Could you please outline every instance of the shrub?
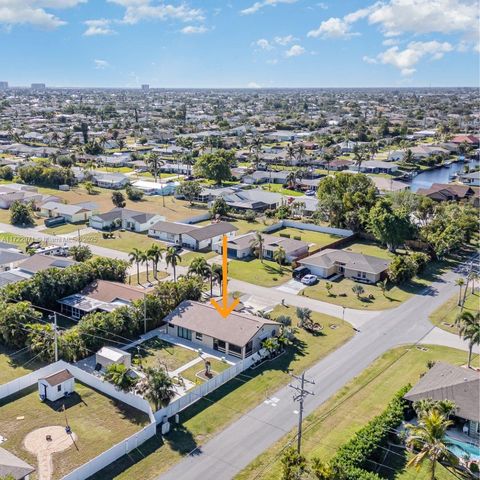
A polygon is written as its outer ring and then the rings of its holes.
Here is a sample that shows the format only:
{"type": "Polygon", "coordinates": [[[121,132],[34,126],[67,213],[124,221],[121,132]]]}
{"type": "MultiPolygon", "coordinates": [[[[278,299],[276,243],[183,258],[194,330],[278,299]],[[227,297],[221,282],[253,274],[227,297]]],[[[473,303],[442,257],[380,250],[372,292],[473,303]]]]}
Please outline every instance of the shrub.
{"type": "Polygon", "coordinates": [[[144,195],[143,191],[137,188],[136,188],[129,185],[126,188],[126,193],[129,200],[134,201],[139,201],[143,199],[144,195]]]}

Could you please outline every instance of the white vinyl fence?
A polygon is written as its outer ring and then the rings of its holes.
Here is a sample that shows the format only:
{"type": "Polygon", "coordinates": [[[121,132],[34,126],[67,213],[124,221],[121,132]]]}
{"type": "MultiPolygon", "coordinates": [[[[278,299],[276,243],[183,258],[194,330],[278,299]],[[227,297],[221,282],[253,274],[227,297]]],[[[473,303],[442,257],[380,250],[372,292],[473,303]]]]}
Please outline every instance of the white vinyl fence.
{"type": "Polygon", "coordinates": [[[346,229],[342,229],[312,224],[300,222],[289,220],[282,220],[264,229],[264,233],[270,233],[283,228],[296,228],[302,230],[312,231],[331,234],[336,235],[343,237],[351,237],[354,233],[353,231],[346,229]]]}
{"type": "Polygon", "coordinates": [[[178,413],[218,388],[225,383],[234,378],[245,370],[250,367],[253,362],[253,357],[248,357],[220,373],[208,381],[201,384],[189,391],[184,395],[163,408],[154,413],[155,418],[158,423],[162,423],[162,422],[178,413]]]}
{"type": "Polygon", "coordinates": [[[146,400],[136,395],[119,391],[112,385],[77,367],[60,360],[0,386],[0,399],[8,397],[36,384],[38,380],[64,369],[68,369],[77,380],[115,399],[131,406],[147,414],[150,420],[150,424],[79,467],[62,478],[62,480],[84,480],[142,444],[156,434],[156,421],[150,406],[146,400]]]}

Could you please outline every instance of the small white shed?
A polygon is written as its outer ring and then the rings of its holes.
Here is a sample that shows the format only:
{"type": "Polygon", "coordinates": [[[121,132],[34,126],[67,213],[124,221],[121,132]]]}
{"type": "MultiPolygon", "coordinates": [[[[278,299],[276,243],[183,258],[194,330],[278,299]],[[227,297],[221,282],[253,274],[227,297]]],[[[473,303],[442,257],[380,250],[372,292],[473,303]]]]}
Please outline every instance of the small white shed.
{"type": "Polygon", "coordinates": [[[75,378],[66,368],[49,376],[38,380],[39,397],[43,400],[55,401],[65,396],[74,392],[75,386],[75,378]]]}
{"type": "Polygon", "coordinates": [[[114,347],[104,346],[96,353],[96,364],[100,364],[103,369],[114,363],[119,364],[124,364],[128,369],[131,365],[131,354],[127,352],[114,347]]]}

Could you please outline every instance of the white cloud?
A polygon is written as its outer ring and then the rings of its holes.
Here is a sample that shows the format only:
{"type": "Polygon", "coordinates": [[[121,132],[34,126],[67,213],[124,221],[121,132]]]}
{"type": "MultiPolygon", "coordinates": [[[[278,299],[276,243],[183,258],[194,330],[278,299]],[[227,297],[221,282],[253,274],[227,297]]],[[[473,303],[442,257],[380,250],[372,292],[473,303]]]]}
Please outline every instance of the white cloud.
{"type": "Polygon", "coordinates": [[[257,46],[261,49],[264,50],[269,50],[273,49],[273,47],[267,39],[261,38],[263,39],[260,39],[253,43],[257,46]]]}
{"type": "Polygon", "coordinates": [[[261,0],[263,1],[258,1],[253,4],[249,7],[240,11],[241,14],[246,15],[253,14],[268,6],[274,7],[280,4],[292,4],[297,2],[299,0],[261,0]]]}
{"type": "Polygon", "coordinates": [[[97,19],[95,20],[88,20],[84,22],[87,28],[83,34],[85,36],[109,35],[116,33],[110,26],[111,21],[107,19],[97,19]]]}
{"type": "Polygon", "coordinates": [[[317,6],[323,10],[327,10],[328,9],[328,5],[327,4],[323,2],[320,2],[315,5],[317,6]]]}
{"type": "Polygon", "coordinates": [[[292,43],[296,40],[298,40],[292,35],[287,35],[285,36],[278,36],[274,37],[274,42],[279,45],[284,46],[286,46],[292,43]]]}
{"type": "Polygon", "coordinates": [[[364,61],[371,63],[379,63],[388,64],[393,66],[400,70],[402,75],[407,76],[411,75],[416,71],[415,66],[422,58],[427,57],[433,60],[438,60],[442,58],[444,54],[450,52],[455,48],[448,42],[428,41],[430,42],[410,42],[405,49],[401,50],[398,46],[394,46],[379,54],[375,60],[368,57],[364,57],[364,61]]]}
{"type": "Polygon", "coordinates": [[[0,0],[0,24],[5,24],[10,26],[22,24],[27,24],[46,29],[53,29],[66,24],[66,22],[53,14],[46,11],[45,8],[51,8],[60,9],[71,8],[81,3],[83,3],[87,0],[0,0]]]}
{"type": "Polygon", "coordinates": [[[261,85],[255,82],[250,82],[247,84],[247,88],[257,89],[262,88],[261,85]]]}
{"type": "Polygon", "coordinates": [[[176,20],[184,22],[201,21],[205,19],[202,9],[192,8],[186,4],[176,5],[162,3],[153,5],[150,0],[108,0],[108,1],[125,7],[126,8],[123,20],[124,23],[135,24],[143,20],[176,20]]]}
{"type": "Polygon", "coordinates": [[[363,56],[363,61],[370,64],[376,64],[378,63],[377,59],[367,56],[363,56]]]}
{"type": "Polygon", "coordinates": [[[209,30],[207,27],[203,26],[194,26],[190,25],[181,29],[181,33],[189,35],[196,34],[202,34],[208,32],[209,30]]]}
{"type": "Polygon", "coordinates": [[[308,32],[307,36],[315,38],[319,37],[322,38],[349,38],[354,35],[356,35],[355,33],[351,32],[351,28],[349,23],[344,20],[336,17],[331,18],[322,22],[316,30],[312,30],[308,32]]]}
{"type": "Polygon", "coordinates": [[[284,53],[288,57],[294,57],[299,56],[305,53],[305,51],[304,47],[301,46],[297,44],[295,45],[294,45],[284,53]]]}
{"type": "Polygon", "coordinates": [[[392,38],[386,38],[382,43],[382,45],[387,46],[393,46],[398,44],[400,42],[396,39],[392,38]]]}
{"type": "Polygon", "coordinates": [[[107,61],[98,59],[95,59],[94,62],[95,68],[101,70],[108,68],[110,65],[107,61]]]}

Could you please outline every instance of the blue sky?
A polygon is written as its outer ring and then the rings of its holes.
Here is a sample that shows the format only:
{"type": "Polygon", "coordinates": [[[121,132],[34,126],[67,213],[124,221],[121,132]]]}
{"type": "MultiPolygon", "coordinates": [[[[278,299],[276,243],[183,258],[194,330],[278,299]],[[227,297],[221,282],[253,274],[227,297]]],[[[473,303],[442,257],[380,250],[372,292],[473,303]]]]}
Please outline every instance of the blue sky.
{"type": "Polygon", "coordinates": [[[477,86],[479,82],[478,0],[386,0],[380,1],[340,0],[320,1],[310,0],[0,0],[0,80],[7,80],[12,85],[27,85],[35,81],[57,86],[137,87],[144,82],[156,87],[295,87],[452,86],[477,86]]]}

